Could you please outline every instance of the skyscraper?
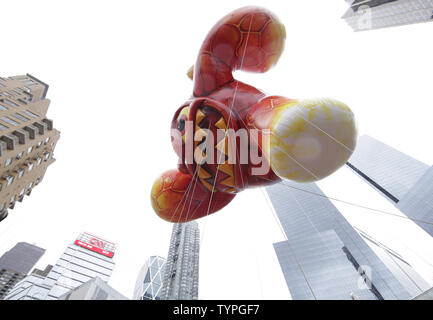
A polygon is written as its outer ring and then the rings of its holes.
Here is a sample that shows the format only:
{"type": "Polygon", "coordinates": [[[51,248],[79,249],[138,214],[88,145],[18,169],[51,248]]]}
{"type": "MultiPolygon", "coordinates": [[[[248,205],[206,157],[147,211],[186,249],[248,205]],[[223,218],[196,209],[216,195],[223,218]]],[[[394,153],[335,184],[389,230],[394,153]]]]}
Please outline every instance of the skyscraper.
{"type": "Polygon", "coordinates": [[[10,300],[56,300],[61,296],[96,277],[100,278],[107,283],[114,268],[113,258],[115,251],[115,244],[87,233],[82,233],[73,244],[70,244],[55,265],[46,276],[40,273],[33,273],[18,283],[11,291],[5,299],[10,300]]]}
{"type": "Polygon", "coordinates": [[[403,213],[411,219],[433,237],[433,193],[433,168],[369,136],[364,135],[359,138],[356,150],[346,165],[398,208],[403,213]]]}
{"type": "Polygon", "coordinates": [[[0,221],[6,218],[8,214],[8,208],[13,209],[17,200],[21,202],[25,195],[30,195],[33,188],[41,182],[49,165],[54,162],[53,152],[60,134],[53,126],[53,121],[45,117],[51,100],[46,99],[48,85],[30,75],[5,78],[0,78],[0,221]]]}
{"type": "Polygon", "coordinates": [[[199,261],[199,240],[200,236],[197,222],[184,223],[174,224],[170,244],[164,276],[163,285],[160,296],[162,300],[198,300],[198,283],[199,261]]]}
{"type": "Polygon", "coordinates": [[[3,254],[0,258],[0,300],[2,300],[15,285],[28,274],[28,273],[42,256],[45,252],[45,250],[29,243],[21,242],[15,245],[12,249],[3,254]]]}
{"type": "Polygon", "coordinates": [[[343,15],[343,19],[356,31],[360,31],[394,26],[424,22],[433,21],[433,0],[345,0],[351,5],[347,12],[343,15]]]}
{"type": "Polygon", "coordinates": [[[355,298],[363,300],[402,299],[409,299],[410,295],[394,276],[337,209],[323,193],[315,183],[302,184],[284,180],[284,181],[266,188],[268,194],[286,236],[288,240],[273,244],[287,284],[293,299],[351,299],[355,298]]]}
{"type": "Polygon", "coordinates": [[[151,256],[147,261],[140,271],[139,275],[137,279],[136,284],[134,291],[133,298],[135,300],[160,300],[160,295],[162,287],[164,276],[166,261],[164,258],[156,256],[151,256]]]}

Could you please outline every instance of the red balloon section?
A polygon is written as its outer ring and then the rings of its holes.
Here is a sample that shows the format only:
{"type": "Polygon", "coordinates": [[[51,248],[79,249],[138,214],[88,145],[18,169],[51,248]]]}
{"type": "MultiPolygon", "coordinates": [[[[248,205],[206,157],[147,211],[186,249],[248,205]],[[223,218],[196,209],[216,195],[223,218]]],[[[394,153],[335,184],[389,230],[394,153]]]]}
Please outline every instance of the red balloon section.
{"type": "Polygon", "coordinates": [[[282,111],[287,109],[294,101],[280,96],[267,96],[258,89],[234,79],[232,73],[236,70],[264,73],[276,64],[283,51],[286,35],[284,26],[274,14],[265,9],[256,7],[246,7],[234,11],[223,18],[212,28],[202,45],[195,64],[188,74],[194,81],[193,95],[176,111],[171,124],[172,131],[178,134],[171,138],[173,146],[180,159],[178,169],[165,172],[155,181],[151,193],[152,207],[162,219],[175,223],[191,221],[216,212],[228,204],[237,193],[248,187],[263,186],[280,181],[279,176],[274,172],[269,144],[276,144],[268,130],[282,111]],[[241,131],[246,134],[248,143],[245,151],[241,150],[240,135],[241,131]],[[263,167],[268,169],[257,173],[253,170],[263,167]],[[228,135],[231,130],[236,136],[228,135]],[[254,160],[252,154],[258,155],[254,160]],[[248,154],[243,157],[244,151],[248,154]],[[253,129],[257,134],[253,135],[253,129]]]}

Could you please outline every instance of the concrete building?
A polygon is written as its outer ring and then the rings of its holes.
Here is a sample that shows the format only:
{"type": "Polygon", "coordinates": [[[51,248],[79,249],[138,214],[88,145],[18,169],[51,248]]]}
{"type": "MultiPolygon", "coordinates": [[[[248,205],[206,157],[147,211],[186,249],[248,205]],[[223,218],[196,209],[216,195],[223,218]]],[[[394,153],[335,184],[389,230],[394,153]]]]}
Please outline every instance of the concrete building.
{"type": "Polygon", "coordinates": [[[104,281],[98,277],[92,279],[67,293],[59,297],[59,300],[130,300],[124,296],[111,287],[104,281]]]}
{"type": "Polygon", "coordinates": [[[284,181],[266,188],[269,197],[283,229],[287,240],[274,244],[275,250],[289,290],[294,300],[348,300],[352,299],[369,300],[391,300],[408,299],[412,296],[408,292],[326,196],[315,183],[297,183],[285,180],[284,181]]]}
{"type": "Polygon", "coordinates": [[[54,162],[53,151],[61,134],[53,126],[53,121],[46,117],[50,101],[45,97],[49,86],[30,75],[5,78],[0,77],[0,221],[6,218],[8,214],[8,209],[13,209],[17,201],[21,202],[25,195],[30,195],[33,188],[41,182],[49,165],[54,162]]]}
{"type": "Polygon", "coordinates": [[[163,281],[166,264],[166,259],[156,256],[151,256],[142,268],[137,278],[137,279],[133,295],[133,300],[160,300],[160,296],[162,288],[163,281]]]}
{"type": "Polygon", "coordinates": [[[196,222],[183,223],[174,224],[170,244],[169,251],[164,276],[163,285],[160,296],[162,300],[198,300],[199,259],[200,233],[196,222]]]}
{"type": "Polygon", "coordinates": [[[384,197],[393,204],[404,214],[411,219],[420,227],[433,237],[433,167],[423,163],[369,136],[365,135],[359,138],[355,151],[347,164],[357,175],[370,185],[384,197]]]}
{"type": "Polygon", "coordinates": [[[342,17],[354,31],[361,31],[409,24],[433,21],[433,0],[345,0],[349,3],[350,7],[342,17]]]}
{"type": "Polygon", "coordinates": [[[0,301],[4,298],[16,284],[26,276],[45,252],[45,250],[34,245],[23,242],[19,242],[12,249],[3,254],[0,258],[0,301]]]}
{"type": "Polygon", "coordinates": [[[82,233],[73,244],[70,244],[52,269],[48,271],[32,273],[17,284],[5,298],[7,300],[56,300],[61,296],[67,293],[94,278],[98,277],[107,283],[115,266],[113,261],[116,245],[111,242],[87,233],[82,233]]]}

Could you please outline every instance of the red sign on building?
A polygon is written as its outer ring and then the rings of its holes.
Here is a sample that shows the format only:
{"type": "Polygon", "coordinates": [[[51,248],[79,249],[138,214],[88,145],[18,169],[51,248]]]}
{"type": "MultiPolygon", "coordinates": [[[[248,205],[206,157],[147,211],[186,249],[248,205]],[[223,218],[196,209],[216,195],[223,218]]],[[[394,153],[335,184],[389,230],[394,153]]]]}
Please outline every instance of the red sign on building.
{"type": "Polygon", "coordinates": [[[74,244],[92,251],[105,256],[112,258],[114,255],[115,248],[115,244],[111,242],[101,239],[92,235],[88,233],[84,233],[80,235],[80,236],[74,243],[74,244]]]}

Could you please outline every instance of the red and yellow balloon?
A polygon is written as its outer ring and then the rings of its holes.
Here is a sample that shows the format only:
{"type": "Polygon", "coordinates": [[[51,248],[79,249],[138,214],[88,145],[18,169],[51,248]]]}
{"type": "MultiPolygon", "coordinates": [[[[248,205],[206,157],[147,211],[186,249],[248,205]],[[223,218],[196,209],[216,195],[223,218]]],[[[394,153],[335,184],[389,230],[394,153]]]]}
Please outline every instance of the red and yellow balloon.
{"type": "Polygon", "coordinates": [[[332,99],[302,100],[291,99],[280,96],[268,96],[260,90],[234,79],[232,73],[236,70],[264,73],[276,64],[283,51],[286,34],[284,26],[272,12],[258,7],[245,7],[232,12],[220,20],[210,31],[201,47],[195,65],[188,73],[194,83],[193,95],[176,112],[172,121],[172,144],[179,157],[178,169],[165,172],[154,183],[151,193],[151,202],[156,213],[163,219],[174,223],[191,221],[211,214],[223,208],[241,191],[248,187],[263,186],[278,182],[283,178],[301,182],[317,181],[333,173],[347,161],[355,148],[357,133],[354,115],[347,105],[332,99]]]}

